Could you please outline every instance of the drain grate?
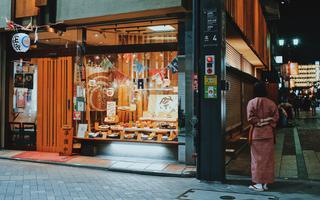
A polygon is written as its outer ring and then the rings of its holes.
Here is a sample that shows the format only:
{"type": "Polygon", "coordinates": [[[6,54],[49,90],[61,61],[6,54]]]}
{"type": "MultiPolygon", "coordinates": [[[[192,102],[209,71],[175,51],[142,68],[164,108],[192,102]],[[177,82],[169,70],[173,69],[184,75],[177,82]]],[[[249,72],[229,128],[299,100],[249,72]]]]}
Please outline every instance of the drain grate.
{"type": "Polygon", "coordinates": [[[224,192],[218,191],[206,190],[190,189],[178,197],[177,199],[182,200],[278,200],[278,198],[274,196],[264,195],[247,194],[239,193],[224,192]]]}

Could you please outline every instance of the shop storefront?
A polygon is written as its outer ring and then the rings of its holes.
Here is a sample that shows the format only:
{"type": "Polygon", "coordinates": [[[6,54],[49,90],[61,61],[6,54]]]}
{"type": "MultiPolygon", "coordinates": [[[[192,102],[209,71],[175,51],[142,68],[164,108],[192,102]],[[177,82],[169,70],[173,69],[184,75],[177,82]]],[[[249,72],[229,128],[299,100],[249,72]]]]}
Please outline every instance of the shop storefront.
{"type": "MultiPolygon", "coordinates": [[[[10,76],[9,92],[10,112],[8,113],[10,132],[7,136],[7,147],[15,149],[23,149],[54,152],[69,154],[76,153],[93,156],[97,155],[117,157],[159,159],[176,161],[185,159],[185,148],[180,148],[186,144],[181,133],[183,114],[181,107],[185,102],[185,77],[180,67],[182,62],[179,58],[179,24],[178,19],[166,19],[164,20],[150,20],[146,21],[83,27],[70,27],[64,32],[39,32],[38,36],[33,33],[29,34],[32,42],[38,37],[38,41],[28,53],[24,54],[22,59],[13,60],[12,72],[10,76]]],[[[182,37],[181,42],[185,43],[182,37]]]]}

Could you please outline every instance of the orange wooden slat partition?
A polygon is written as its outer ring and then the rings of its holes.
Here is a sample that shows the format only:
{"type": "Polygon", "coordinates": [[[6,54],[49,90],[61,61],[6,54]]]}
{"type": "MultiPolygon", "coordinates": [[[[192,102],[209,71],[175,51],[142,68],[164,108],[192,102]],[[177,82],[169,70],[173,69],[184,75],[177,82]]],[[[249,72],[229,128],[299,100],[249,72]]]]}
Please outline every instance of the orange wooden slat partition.
{"type": "MultiPolygon", "coordinates": [[[[32,63],[37,64],[38,66],[38,114],[37,119],[38,123],[37,128],[37,150],[47,152],[62,152],[64,147],[65,141],[63,126],[67,125],[72,126],[72,75],[72,57],[62,57],[60,58],[42,58],[32,59],[32,63]]],[[[72,137],[69,138],[68,144],[72,145],[72,137]]]]}
{"type": "Polygon", "coordinates": [[[36,3],[35,0],[15,0],[15,17],[18,18],[29,17],[33,16],[37,16],[38,14],[39,9],[40,8],[36,7],[36,3]]]}

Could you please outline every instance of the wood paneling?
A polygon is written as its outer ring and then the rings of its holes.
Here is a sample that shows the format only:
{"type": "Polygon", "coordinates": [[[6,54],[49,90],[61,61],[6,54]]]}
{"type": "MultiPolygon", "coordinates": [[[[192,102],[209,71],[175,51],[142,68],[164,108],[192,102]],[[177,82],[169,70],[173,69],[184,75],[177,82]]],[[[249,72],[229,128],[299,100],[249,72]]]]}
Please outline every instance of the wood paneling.
{"type": "Polygon", "coordinates": [[[241,31],[244,35],[246,40],[250,46],[254,49],[266,66],[270,66],[270,48],[268,44],[269,40],[269,33],[267,27],[266,21],[264,16],[262,10],[259,0],[226,0],[226,11],[237,25],[241,31]]]}
{"type": "Polygon", "coordinates": [[[72,126],[72,57],[63,57],[59,58],[50,58],[32,59],[32,62],[38,65],[38,115],[37,138],[37,151],[54,152],[72,152],[72,131],[67,131],[71,140],[65,142],[66,136],[65,138],[66,133],[63,127],[66,126],[72,126]],[[71,148],[65,150],[67,142],[67,146],[71,146],[71,148]]]}
{"type": "Polygon", "coordinates": [[[35,1],[37,0],[15,0],[15,17],[18,18],[29,17],[38,15],[39,8],[37,7],[36,6],[35,1]]]}

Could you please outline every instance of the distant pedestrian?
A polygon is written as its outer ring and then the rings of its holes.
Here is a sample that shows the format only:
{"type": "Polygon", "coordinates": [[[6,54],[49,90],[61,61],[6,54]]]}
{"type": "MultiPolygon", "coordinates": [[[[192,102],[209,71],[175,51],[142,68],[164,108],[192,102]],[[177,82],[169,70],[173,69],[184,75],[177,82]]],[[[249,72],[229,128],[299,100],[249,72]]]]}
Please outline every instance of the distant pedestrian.
{"type": "Polygon", "coordinates": [[[295,118],[298,118],[300,114],[299,110],[300,111],[301,102],[301,98],[297,95],[296,95],[293,100],[293,104],[292,102],[294,110],[295,118]]]}
{"type": "Polygon", "coordinates": [[[251,170],[252,180],[253,184],[248,188],[256,191],[261,191],[268,190],[267,184],[274,183],[274,172],[275,164],[274,157],[275,135],[274,135],[277,122],[279,118],[278,108],[276,104],[271,100],[266,97],[267,95],[266,87],[264,82],[259,82],[254,85],[254,94],[255,98],[249,101],[247,108],[247,118],[249,122],[252,126],[249,137],[251,146],[251,170]]]}
{"type": "Polygon", "coordinates": [[[312,116],[316,116],[316,112],[317,102],[315,96],[312,96],[310,106],[311,104],[312,116]]]}

